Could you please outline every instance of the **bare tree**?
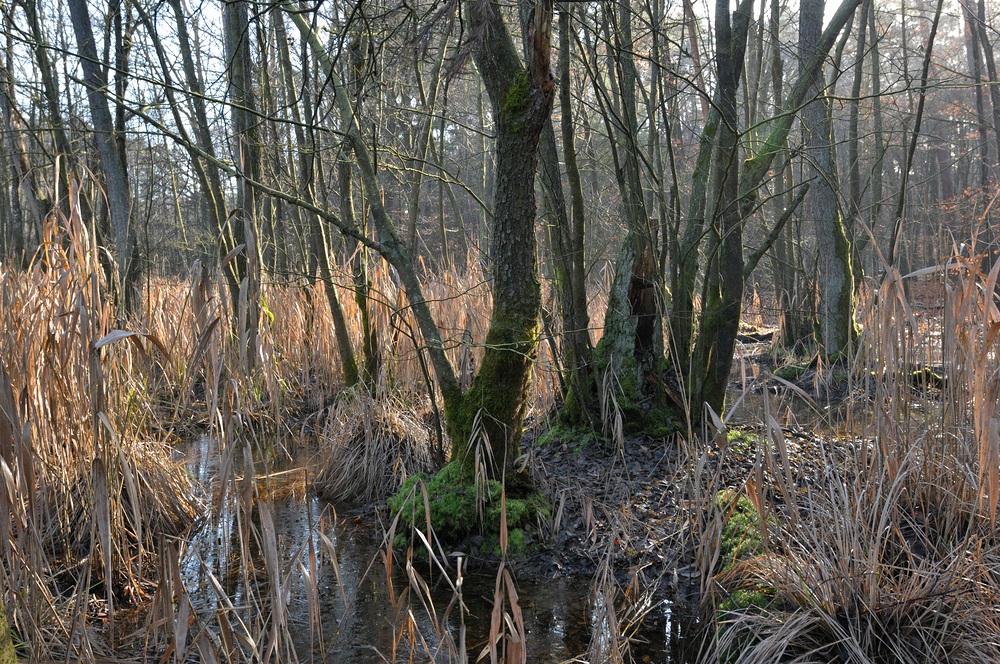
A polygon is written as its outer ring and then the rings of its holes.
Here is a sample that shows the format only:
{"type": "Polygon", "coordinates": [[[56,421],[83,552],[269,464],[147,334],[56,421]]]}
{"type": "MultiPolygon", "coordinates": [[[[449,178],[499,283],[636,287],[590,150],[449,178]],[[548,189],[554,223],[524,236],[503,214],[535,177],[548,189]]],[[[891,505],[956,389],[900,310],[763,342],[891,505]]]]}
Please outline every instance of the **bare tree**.
{"type": "Polygon", "coordinates": [[[111,222],[115,236],[115,257],[119,264],[120,282],[118,291],[126,312],[131,311],[135,304],[135,289],[140,266],[138,259],[135,229],[132,220],[132,198],[124,152],[112,119],[106,94],[108,87],[103,61],[99,59],[86,0],[68,0],[72,23],[76,35],[78,54],[88,92],[88,98],[96,143],[105,180],[111,222]]]}

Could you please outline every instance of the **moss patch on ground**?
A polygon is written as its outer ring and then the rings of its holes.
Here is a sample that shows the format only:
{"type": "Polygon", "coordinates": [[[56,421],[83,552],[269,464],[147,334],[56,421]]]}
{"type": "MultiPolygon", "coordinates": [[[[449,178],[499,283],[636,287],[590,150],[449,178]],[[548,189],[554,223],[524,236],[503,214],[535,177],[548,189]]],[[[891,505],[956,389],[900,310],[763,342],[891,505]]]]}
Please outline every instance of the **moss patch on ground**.
{"type": "MultiPolygon", "coordinates": [[[[721,576],[741,563],[765,553],[761,530],[761,517],[747,496],[730,491],[721,491],[716,497],[717,506],[726,516],[720,536],[720,552],[716,573],[721,576]]],[[[759,584],[750,587],[732,588],[718,606],[719,614],[750,609],[764,609],[772,603],[775,593],[773,589],[759,584]]],[[[729,442],[738,444],[741,442],[741,436],[734,436],[729,442]]]]}
{"type": "MultiPolygon", "coordinates": [[[[482,536],[482,543],[478,552],[483,555],[500,555],[501,505],[505,504],[509,556],[523,555],[530,547],[530,532],[539,515],[547,516],[549,512],[545,498],[538,492],[533,491],[524,496],[507,496],[501,501],[502,487],[498,480],[490,480],[477,492],[474,479],[457,462],[451,462],[432,476],[421,474],[408,479],[397,494],[388,500],[393,516],[398,515],[400,523],[410,528],[426,528],[428,512],[432,527],[440,540],[450,545],[464,545],[476,536],[482,536]],[[426,509],[423,488],[427,496],[426,509]]],[[[396,544],[406,545],[406,537],[396,544]]]]}
{"type": "Polygon", "coordinates": [[[761,532],[761,521],[760,516],[747,496],[742,494],[736,495],[731,491],[721,491],[716,497],[718,507],[727,515],[720,536],[719,571],[732,568],[736,563],[761,554],[764,550],[761,532]]]}

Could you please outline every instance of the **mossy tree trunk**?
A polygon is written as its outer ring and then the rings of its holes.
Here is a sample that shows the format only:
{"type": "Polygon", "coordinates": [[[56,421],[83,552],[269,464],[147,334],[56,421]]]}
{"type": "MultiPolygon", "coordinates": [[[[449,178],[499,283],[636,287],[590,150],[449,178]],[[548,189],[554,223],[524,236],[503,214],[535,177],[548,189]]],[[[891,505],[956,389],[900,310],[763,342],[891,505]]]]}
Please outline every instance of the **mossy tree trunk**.
{"type": "Polygon", "coordinates": [[[750,0],[741,3],[734,17],[730,17],[728,0],[718,0],[716,11],[716,60],[718,84],[716,98],[720,119],[715,146],[709,200],[718,201],[709,237],[711,244],[698,337],[695,345],[688,385],[693,404],[696,408],[704,402],[720,411],[728,381],[739,323],[744,286],[743,275],[743,218],[735,202],[739,192],[737,116],[737,92],[743,67],[752,8],[750,0]]]}
{"type": "MultiPolygon", "coordinates": [[[[834,155],[831,117],[828,112],[829,101],[824,92],[824,77],[821,69],[809,94],[816,97],[800,111],[806,167],[804,177],[812,183],[803,205],[805,217],[814,224],[820,277],[818,340],[826,357],[837,357],[846,350],[854,332],[853,299],[854,289],[850,246],[845,231],[836,194],[831,183],[837,181],[834,155]]],[[[825,0],[809,0],[801,3],[800,13],[799,49],[800,67],[805,68],[821,35],[825,4],[825,0]]]]}
{"type": "Polygon", "coordinates": [[[332,85],[343,131],[353,151],[379,242],[361,236],[340,217],[327,214],[327,218],[345,233],[376,249],[397,270],[423,338],[444,400],[446,422],[452,442],[452,455],[471,469],[476,455],[467,453],[477,420],[489,439],[494,465],[486,467],[491,476],[510,471],[518,454],[532,368],[537,342],[540,299],[534,234],[536,214],[534,184],[540,134],[551,110],[555,86],[550,70],[552,0],[538,1],[529,22],[527,65],[522,64],[504,20],[499,2],[470,0],[465,10],[471,27],[473,55],[492,104],[496,135],[497,162],[491,247],[490,251],[494,304],[482,366],[467,392],[463,392],[444,350],[444,344],[417,277],[412,256],[382,202],[373,158],[361,131],[355,107],[329,55],[302,11],[290,2],[283,7],[309,45],[332,85]]]}
{"type": "Polygon", "coordinates": [[[605,122],[615,137],[612,149],[616,178],[622,202],[622,213],[627,229],[627,235],[620,251],[605,318],[605,333],[597,348],[598,371],[614,373],[625,393],[618,403],[659,403],[658,378],[663,352],[660,306],[664,283],[655,261],[658,226],[650,219],[645,200],[640,161],[643,151],[640,141],[636,97],[639,79],[633,53],[632,10],[629,2],[621,0],[617,3],[604,5],[615,76],[609,76],[618,116],[604,109],[605,122]]]}
{"type": "Polygon", "coordinates": [[[523,66],[504,20],[499,3],[469,0],[465,7],[473,35],[479,35],[473,47],[473,55],[491,102],[496,138],[496,173],[490,254],[494,303],[482,365],[466,394],[445,394],[445,409],[454,457],[471,466],[476,456],[469,444],[475,434],[474,423],[478,421],[491,444],[494,468],[510,470],[518,453],[538,335],[540,298],[535,241],[536,200],[534,186],[541,133],[550,114],[554,95],[554,81],[550,69],[552,2],[545,0],[536,4],[529,20],[526,61],[523,66]]]}

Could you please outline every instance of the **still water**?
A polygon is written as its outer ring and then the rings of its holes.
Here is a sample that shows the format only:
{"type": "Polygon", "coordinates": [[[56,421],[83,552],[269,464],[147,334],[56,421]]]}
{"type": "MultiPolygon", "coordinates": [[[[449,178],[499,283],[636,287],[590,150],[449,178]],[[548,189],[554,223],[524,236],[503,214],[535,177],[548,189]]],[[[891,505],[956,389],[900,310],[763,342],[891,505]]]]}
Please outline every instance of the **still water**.
{"type": "MultiPolygon", "coordinates": [[[[231,494],[239,494],[242,469],[238,453],[227,457],[210,438],[200,438],[182,449],[190,474],[205,487],[209,514],[186,548],[181,568],[195,611],[206,616],[223,609],[209,573],[220,583],[237,613],[265,634],[274,618],[269,609],[254,614],[253,607],[273,598],[267,588],[265,545],[247,544],[245,521],[263,533],[262,522],[273,523],[286,627],[285,635],[301,662],[460,661],[455,652],[463,624],[468,661],[475,662],[488,642],[496,579],[496,567],[462,574],[462,611],[455,592],[456,559],[450,558],[449,580],[425,560],[414,559],[411,577],[407,575],[405,556],[397,552],[388,572],[381,543],[382,529],[303,490],[304,470],[292,490],[271,490],[250,509],[238,509],[238,497],[216,502],[220,474],[234,477],[231,494]],[[429,601],[413,589],[426,582],[429,601]]],[[[512,566],[526,637],[527,662],[587,661],[592,643],[607,645],[608,626],[589,578],[531,579],[519,576],[516,562],[512,566]]],[[[668,602],[659,600],[650,606],[638,630],[631,635],[626,661],[680,664],[680,627],[668,602]]],[[[280,478],[295,478],[297,472],[284,468],[280,478]]]]}

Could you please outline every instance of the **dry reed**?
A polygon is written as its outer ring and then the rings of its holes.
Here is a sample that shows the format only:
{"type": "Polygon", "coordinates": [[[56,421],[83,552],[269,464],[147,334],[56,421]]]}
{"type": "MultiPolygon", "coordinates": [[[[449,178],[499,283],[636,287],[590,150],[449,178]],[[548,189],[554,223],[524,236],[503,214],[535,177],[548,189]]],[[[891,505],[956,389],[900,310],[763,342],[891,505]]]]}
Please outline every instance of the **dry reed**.
{"type": "MultiPolygon", "coordinates": [[[[765,551],[717,571],[713,561],[703,564],[719,631],[704,655],[705,662],[992,662],[1000,659],[1000,611],[998,607],[1000,542],[995,536],[998,484],[997,396],[1000,384],[1000,358],[996,355],[1000,321],[995,297],[1000,262],[987,273],[980,270],[980,257],[957,255],[945,265],[904,277],[890,267],[884,280],[866,296],[854,375],[870,408],[854,408],[850,427],[864,436],[847,469],[828,458],[826,475],[815,485],[803,487],[789,479],[777,452],[761,461],[777,489],[763,492],[760,478],[748,482],[748,493],[767,530],[765,551]],[[943,328],[916,315],[907,297],[904,280],[935,275],[944,282],[943,328]]],[[[767,447],[777,449],[779,430],[767,447]]]]}
{"type": "Polygon", "coordinates": [[[183,533],[199,510],[188,475],[172,460],[169,447],[148,438],[150,416],[155,410],[150,389],[161,383],[170,355],[158,339],[147,333],[117,331],[114,310],[104,293],[97,252],[77,206],[79,187],[74,183],[67,217],[57,212],[46,219],[44,240],[27,272],[4,271],[0,277],[0,318],[6,321],[0,341],[0,460],[4,480],[0,489],[2,580],[14,629],[32,648],[33,658],[74,652],[74,657],[92,657],[110,647],[116,637],[113,630],[115,607],[142,599],[153,563],[152,553],[159,539],[183,533]]]}

